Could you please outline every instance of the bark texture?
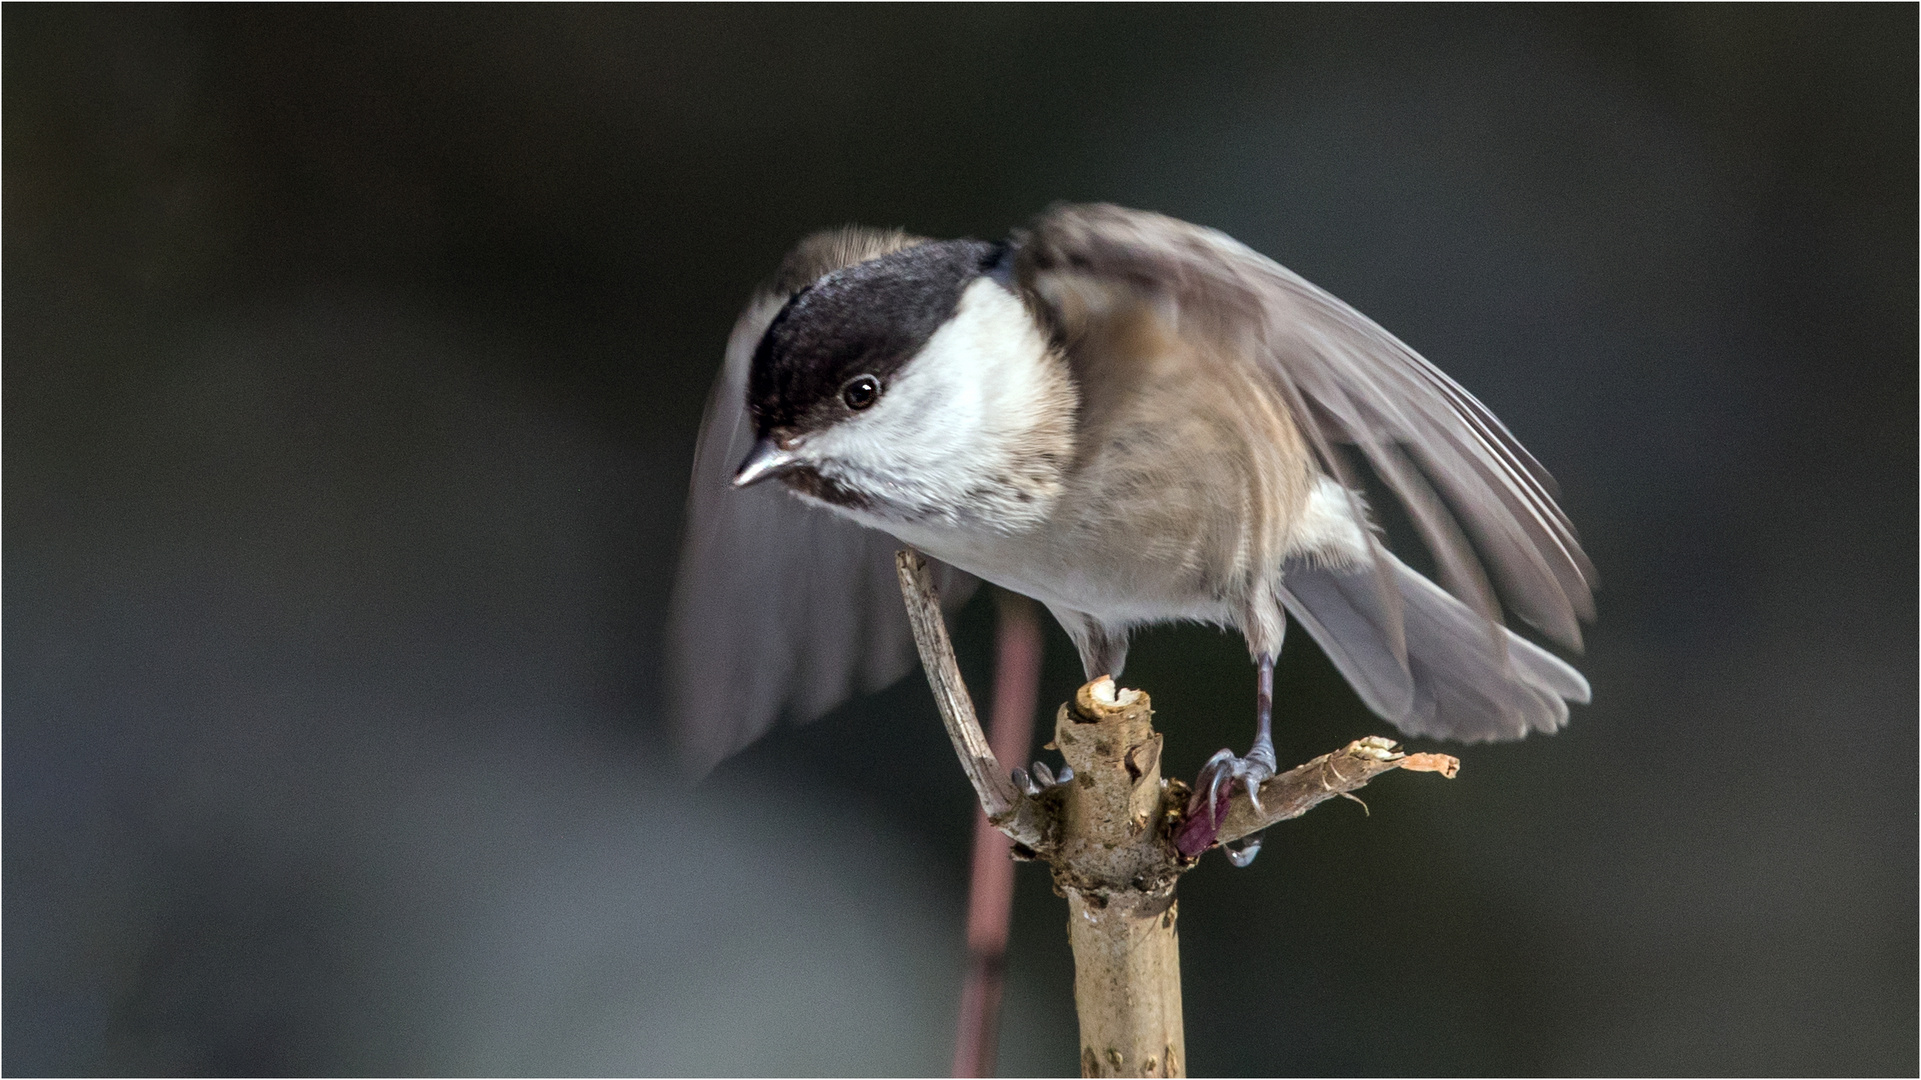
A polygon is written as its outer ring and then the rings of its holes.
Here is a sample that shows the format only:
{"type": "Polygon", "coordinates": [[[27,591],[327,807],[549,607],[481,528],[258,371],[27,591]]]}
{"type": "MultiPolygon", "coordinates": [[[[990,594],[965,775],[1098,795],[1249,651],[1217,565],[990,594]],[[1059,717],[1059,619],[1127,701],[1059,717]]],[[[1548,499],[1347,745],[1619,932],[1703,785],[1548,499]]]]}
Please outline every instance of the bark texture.
{"type": "Polygon", "coordinates": [[[1060,839],[1050,856],[1056,883],[1068,900],[1070,941],[1075,956],[1082,1076],[1183,1076],[1185,1063],[1175,885],[1179,871],[1160,835],[1169,793],[1160,773],[1161,736],[1152,729],[1149,696],[1102,680],[1081,688],[1071,706],[1061,706],[1054,742],[1075,774],[1062,799],[1060,839]]]}
{"type": "MultiPolygon", "coordinates": [[[[1189,788],[1160,774],[1161,737],[1152,727],[1151,701],[1144,692],[1116,688],[1106,676],[1082,687],[1057,715],[1055,745],[1073,771],[1073,780],[1044,789],[1023,790],[1011,782],[983,733],[954,658],[930,572],[917,553],[905,549],[896,556],[899,578],[919,651],[946,728],[989,821],[1013,841],[1013,857],[1046,861],[1068,903],[1084,1076],[1168,1077],[1185,1075],[1175,884],[1199,859],[1182,855],[1177,839],[1196,852],[1211,844],[1184,815],[1189,788]]],[[[1459,761],[1443,754],[1401,754],[1391,740],[1370,736],[1274,777],[1261,786],[1259,809],[1243,790],[1229,799],[1214,844],[1236,840],[1298,815],[1327,799],[1352,792],[1382,773],[1399,769],[1455,775],[1459,761]]]]}

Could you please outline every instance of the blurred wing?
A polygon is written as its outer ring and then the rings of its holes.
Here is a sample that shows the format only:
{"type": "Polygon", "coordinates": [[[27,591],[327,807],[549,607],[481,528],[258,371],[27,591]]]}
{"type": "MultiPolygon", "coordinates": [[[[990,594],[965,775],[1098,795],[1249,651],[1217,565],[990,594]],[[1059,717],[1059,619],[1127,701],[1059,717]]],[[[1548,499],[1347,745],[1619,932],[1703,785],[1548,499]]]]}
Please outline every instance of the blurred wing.
{"type": "MultiPolygon", "coordinates": [[[[1488,575],[1514,613],[1569,648],[1580,648],[1579,620],[1592,620],[1594,570],[1554,497],[1553,480],[1492,413],[1463,388],[1375,323],[1333,296],[1224,234],[1166,217],[1107,205],[1053,207],[1017,238],[1017,272],[1025,289],[1055,315],[1064,331],[1119,304],[1150,303],[1184,335],[1209,335],[1221,354],[1246,359],[1270,375],[1329,474],[1357,488],[1331,442],[1356,444],[1405,507],[1438,562],[1442,584],[1475,611],[1497,623],[1501,614],[1488,575]]],[[[1376,577],[1396,624],[1389,635],[1400,652],[1399,601],[1391,569],[1377,559],[1376,577]]]]}
{"type": "MultiPolygon", "coordinates": [[[[772,282],[754,297],[736,324],[705,413],[691,480],[686,532],[672,599],[668,640],[672,727],[684,760],[701,773],[760,736],[783,716],[800,723],[816,718],[855,694],[880,690],[914,669],[915,653],[892,561],[899,541],[802,503],[773,482],[736,491],[730,480],[755,438],[745,404],[750,360],[769,323],[793,294],[826,273],[919,242],[900,233],[845,229],[808,237],[788,256],[772,282]]],[[[950,612],[970,596],[977,582],[950,567],[939,581],[950,612]]]]}

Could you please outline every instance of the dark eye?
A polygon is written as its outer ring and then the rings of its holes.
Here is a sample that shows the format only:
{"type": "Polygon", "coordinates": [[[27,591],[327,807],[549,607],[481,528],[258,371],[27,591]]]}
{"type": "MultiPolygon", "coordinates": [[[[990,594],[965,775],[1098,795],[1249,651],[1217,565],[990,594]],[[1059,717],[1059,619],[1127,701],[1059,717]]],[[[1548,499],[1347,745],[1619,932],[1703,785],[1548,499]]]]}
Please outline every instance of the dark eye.
{"type": "Polygon", "coordinates": [[[879,381],[872,375],[860,375],[848,382],[843,389],[842,398],[848,408],[858,411],[869,407],[880,397],[881,387],[879,381]]]}

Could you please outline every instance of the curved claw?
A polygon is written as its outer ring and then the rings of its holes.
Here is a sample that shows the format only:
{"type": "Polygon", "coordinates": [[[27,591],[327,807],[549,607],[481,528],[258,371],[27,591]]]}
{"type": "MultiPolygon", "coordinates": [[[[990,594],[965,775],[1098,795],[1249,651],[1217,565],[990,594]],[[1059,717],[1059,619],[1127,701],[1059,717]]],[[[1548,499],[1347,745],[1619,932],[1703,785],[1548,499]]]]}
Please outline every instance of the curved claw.
{"type": "Polygon", "coordinates": [[[1019,768],[1013,769],[1011,775],[1016,788],[1031,797],[1038,797],[1049,789],[1072,782],[1075,776],[1071,767],[1063,765],[1057,775],[1045,762],[1035,761],[1031,767],[1031,771],[1019,768]]]}
{"type": "Polygon", "coordinates": [[[1222,845],[1223,852],[1233,866],[1244,869],[1253,862],[1258,854],[1264,837],[1264,832],[1253,834],[1236,841],[1222,845]]]}
{"type": "Polygon", "coordinates": [[[1219,794],[1223,786],[1231,780],[1236,759],[1230,750],[1223,749],[1211,757],[1204,765],[1197,781],[1197,795],[1204,790],[1210,821],[1218,818],[1219,794]]]}
{"type": "Polygon", "coordinates": [[[1041,787],[1033,781],[1024,769],[1017,767],[1011,771],[1011,779],[1018,790],[1031,797],[1040,795],[1041,787]]]}
{"type": "MultiPolygon", "coordinates": [[[[1207,808],[1206,819],[1213,826],[1218,828],[1223,792],[1230,798],[1235,781],[1240,781],[1257,811],[1265,813],[1259,795],[1260,785],[1275,774],[1271,752],[1265,754],[1258,748],[1245,758],[1238,758],[1228,750],[1222,750],[1208,760],[1196,781],[1196,789],[1190,804],[1190,813],[1204,804],[1207,808]]],[[[1224,845],[1224,850],[1233,864],[1240,868],[1250,864],[1258,851],[1260,842],[1258,837],[1243,841],[1238,845],[1224,845]]]]}

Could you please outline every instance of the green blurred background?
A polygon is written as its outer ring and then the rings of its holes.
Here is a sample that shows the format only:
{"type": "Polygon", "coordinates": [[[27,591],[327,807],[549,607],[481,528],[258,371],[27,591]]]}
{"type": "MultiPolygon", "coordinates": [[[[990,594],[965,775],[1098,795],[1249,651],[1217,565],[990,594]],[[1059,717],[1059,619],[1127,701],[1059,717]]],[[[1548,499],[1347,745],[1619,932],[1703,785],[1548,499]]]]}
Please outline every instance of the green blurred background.
{"type": "MultiPolygon", "coordinates": [[[[699,410],[739,303],[800,234],[849,221],[995,239],[1053,200],[1112,200],[1220,227],[1359,306],[1482,396],[1556,475],[1605,585],[1584,661],[1596,699],[1558,736],[1466,750],[1459,780],[1395,778],[1274,832],[1251,870],[1213,860],[1182,883],[1189,1056],[1195,1074],[1912,1074],[1917,1068],[1916,564],[1917,20],[1915,7],[92,7],[8,5],[4,13],[5,1070],[10,1073],[943,1073],[958,993],[970,797],[919,679],[759,744],[690,793],[669,772],[660,723],[662,625],[699,410]]],[[[1176,773],[1248,738],[1253,680],[1239,639],[1176,627],[1138,642],[1126,681],[1154,693],[1176,773]]],[[[1072,1072],[1076,1056],[1063,908],[1039,868],[1021,869],[1001,1066],[1011,1075],[1072,1072]]],[[[1280,757],[1298,761],[1383,728],[1297,633],[1279,672],[1280,757]]],[[[967,672],[984,688],[993,609],[983,598],[959,620],[967,672]]],[[[1078,681],[1067,641],[1051,628],[1044,702],[1078,681]]]]}

